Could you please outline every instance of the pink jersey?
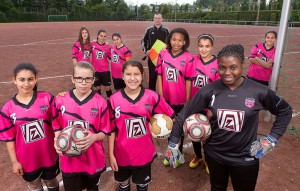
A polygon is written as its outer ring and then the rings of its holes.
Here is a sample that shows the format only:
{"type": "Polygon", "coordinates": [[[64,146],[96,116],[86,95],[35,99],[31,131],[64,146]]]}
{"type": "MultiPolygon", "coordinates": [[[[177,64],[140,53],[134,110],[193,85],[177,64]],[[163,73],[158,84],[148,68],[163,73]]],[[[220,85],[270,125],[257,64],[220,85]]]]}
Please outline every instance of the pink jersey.
{"type": "Polygon", "coordinates": [[[204,62],[199,54],[198,54],[194,56],[194,58],[193,73],[190,79],[191,79],[192,83],[191,96],[191,98],[195,95],[198,90],[208,84],[215,81],[220,78],[219,74],[218,73],[218,62],[216,57],[214,56],[212,57],[214,58],[207,62],[204,62]]]}
{"type": "MultiPolygon", "coordinates": [[[[274,60],[276,49],[274,46],[271,48],[267,50],[265,46],[265,43],[257,43],[252,49],[249,55],[249,59],[250,58],[258,57],[265,61],[267,61],[271,59],[274,61],[274,60]]],[[[251,63],[249,68],[247,76],[261,81],[269,81],[272,73],[272,67],[267,69],[259,65],[252,63],[251,63]]]]}
{"type": "MultiPolygon", "coordinates": [[[[61,96],[55,99],[53,117],[53,127],[54,131],[59,131],[70,125],[77,124],[81,124],[85,128],[93,133],[99,133],[100,131],[106,134],[111,132],[110,126],[109,115],[107,103],[104,98],[97,93],[93,92],[83,101],[78,101],[72,90],[65,95],[66,96],[61,96]]],[[[103,141],[96,141],[88,148],[86,152],[79,156],[75,157],[60,156],[61,166],[62,172],[67,173],[87,173],[91,175],[105,170],[105,160],[104,145],[103,141]]]]}
{"type": "Polygon", "coordinates": [[[18,160],[22,166],[24,172],[30,173],[44,167],[50,167],[56,164],[58,156],[54,148],[54,133],[51,124],[51,105],[53,101],[53,96],[46,92],[35,92],[28,106],[17,101],[16,97],[14,97],[4,104],[5,105],[1,108],[0,123],[0,141],[8,142],[13,141],[15,142],[15,151],[18,160]]]}
{"type": "Polygon", "coordinates": [[[78,61],[77,62],[81,61],[85,61],[90,62],[90,52],[87,44],[84,45],[84,51],[81,50],[81,46],[79,41],[76,41],[72,48],[72,58],[74,58],[78,61]]]}
{"type": "Polygon", "coordinates": [[[109,71],[109,61],[111,52],[111,48],[109,44],[103,43],[105,44],[100,44],[97,42],[93,42],[91,43],[92,49],[92,64],[96,72],[105,72],[109,71]]]}
{"type": "Polygon", "coordinates": [[[186,104],[186,88],[185,81],[192,72],[193,67],[193,55],[187,51],[181,53],[175,56],[173,56],[170,50],[160,51],[159,57],[157,61],[156,70],[158,74],[162,76],[162,80],[163,96],[165,100],[169,102],[171,106],[182,105],[186,104]]]}
{"type": "Polygon", "coordinates": [[[173,118],[175,114],[171,107],[166,102],[166,101],[155,92],[151,90],[142,88],[139,96],[134,101],[125,94],[124,89],[119,90],[109,98],[111,125],[116,132],[114,152],[118,165],[122,167],[130,167],[143,166],[153,161],[156,156],[156,149],[152,139],[151,130],[150,132],[149,123],[150,119],[153,114],[158,113],[165,114],[173,118]]]}
{"type": "Polygon", "coordinates": [[[132,57],[132,53],[129,49],[129,48],[124,45],[118,49],[115,45],[111,47],[111,73],[113,78],[122,78],[122,67],[126,60],[132,57]]]}

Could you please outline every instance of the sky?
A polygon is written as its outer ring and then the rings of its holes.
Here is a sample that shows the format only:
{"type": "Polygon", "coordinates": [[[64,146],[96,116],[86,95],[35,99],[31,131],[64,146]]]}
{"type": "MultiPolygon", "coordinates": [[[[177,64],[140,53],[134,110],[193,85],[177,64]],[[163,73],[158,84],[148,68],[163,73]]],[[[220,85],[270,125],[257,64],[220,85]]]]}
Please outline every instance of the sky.
{"type": "Polygon", "coordinates": [[[187,4],[185,3],[193,4],[194,1],[196,1],[196,0],[126,0],[124,1],[128,4],[126,5],[136,5],[138,1],[139,6],[140,5],[143,4],[147,4],[147,5],[151,3],[155,3],[159,4],[168,3],[175,4],[176,1],[177,1],[177,4],[187,4]]]}

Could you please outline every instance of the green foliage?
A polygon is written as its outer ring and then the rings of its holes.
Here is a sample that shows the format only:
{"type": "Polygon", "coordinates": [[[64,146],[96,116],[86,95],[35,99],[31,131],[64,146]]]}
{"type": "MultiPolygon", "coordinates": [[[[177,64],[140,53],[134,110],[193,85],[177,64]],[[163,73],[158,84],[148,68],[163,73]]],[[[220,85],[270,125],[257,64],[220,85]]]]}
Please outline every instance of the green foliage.
{"type": "Polygon", "coordinates": [[[0,22],[7,22],[7,19],[5,13],[1,12],[0,13],[0,22]]]}
{"type": "Polygon", "coordinates": [[[0,11],[6,13],[4,12],[8,12],[13,6],[14,8],[14,6],[11,0],[0,0],[0,11]]]}

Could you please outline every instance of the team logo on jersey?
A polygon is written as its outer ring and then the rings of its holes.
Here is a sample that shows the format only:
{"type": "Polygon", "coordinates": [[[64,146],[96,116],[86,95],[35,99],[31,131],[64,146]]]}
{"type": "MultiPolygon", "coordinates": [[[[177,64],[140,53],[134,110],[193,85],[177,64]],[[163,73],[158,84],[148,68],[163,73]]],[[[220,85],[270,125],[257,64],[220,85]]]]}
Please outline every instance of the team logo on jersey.
{"type": "Polygon", "coordinates": [[[25,144],[26,143],[30,143],[43,139],[45,137],[44,126],[43,119],[39,119],[39,120],[32,121],[28,123],[24,124],[23,124],[20,126],[21,128],[25,144]]]}
{"type": "Polygon", "coordinates": [[[43,105],[45,106],[41,106],[40,109],[42,112],[42,113],[46,113],[48,110],[48,105],[43,105]]]}
{"type": "Polygon", "coordinates": [[[127,133],[127,137],[130,138],[137,138],[143,136],[147,134],[145,122],[146,122],[146,118],[144,117],[139,117],[137,118],[125,119],[127,133]]]}
{"type": "Polygon", "coordinates": [[[217,69],[215,68],[211,68],[210,73],[212,74],[216,74],[217,73],[217,69]]]}
{"type": "Polygon", "coordinates": [[[181,62],[180,60],[180,66],[183,67],[186,65],[186,61],[182,60],[181,62]]]}
{"type": "Polygon", "coordinates": [[[250,108],[254,107],[255,103],[255,99],[253,98],[246,98],[245,101],[245,105],[249,108],[250,108]]]}
{"type": "Polygon", "coordinates": [[[170,82],[178,82],[178,70],[175,68],[166,68],[166,80],[170,82]]]}
{"type": "Polygon", "coordinates": [[[219,128],[225,130],[229,131],[240,132],[242,129],[245,113],[244,111],[236,110],[218,109],[217,114],[219,128]]]}
{"type": "Polygon", "coordinates": [[[200,88],[206,86],[208,84],[208,80],[207,76],[199,74],[198,74],[195,81],[194,82],[194,87],[196,87],[200,88]]]}
{"type": "Polygon", "coordinates": [[[152,104],[145,104],[145,107],[148,112],[151,112],[151,109],[150,111],[152,104]]]}
{"type": "Polygon", "coordinates": [[[103,59],[104,55],[104,52],[102,51],[97,51],[96,54],[96,59],[103,59]]]}
{"type": "Polygon", "coordinates": [[[80,125],[86,129],[89,130],[89,122],[82,120],[68,120],[68,126],[75,125],[80,125]]]}
{"type": "Polygon", "coordinates": [[[91,108],[90,115],[92,118],[96,118],[98,116],[99,110],[96,108],[91,108]]]}

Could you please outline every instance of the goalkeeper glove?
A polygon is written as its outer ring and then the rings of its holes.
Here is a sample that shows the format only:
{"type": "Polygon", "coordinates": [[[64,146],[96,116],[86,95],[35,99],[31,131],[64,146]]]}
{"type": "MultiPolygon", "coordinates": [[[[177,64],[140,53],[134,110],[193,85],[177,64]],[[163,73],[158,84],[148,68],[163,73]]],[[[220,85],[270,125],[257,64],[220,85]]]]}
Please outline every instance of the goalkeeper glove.
{"type": "Polygon", "coordinates": [[[179,144],[176,144],[169,141],[168,144],[167,157],[169,160],[171,166],[172,164],[173,168],[176,168],[185,162],[184,157],[181,153],[178,148],[179,146],[179,144]]]}
{"type": "Polygon", "coordinates": [[[271,135],[267,135],[269,136],[263,138],[259,138],[255,141],[252,144],[250,148],[250,155],[255,157],[256,158],[260,158],[266,154],[274,148],[277,143],[277,140],[273,137],[271,135]]]}

